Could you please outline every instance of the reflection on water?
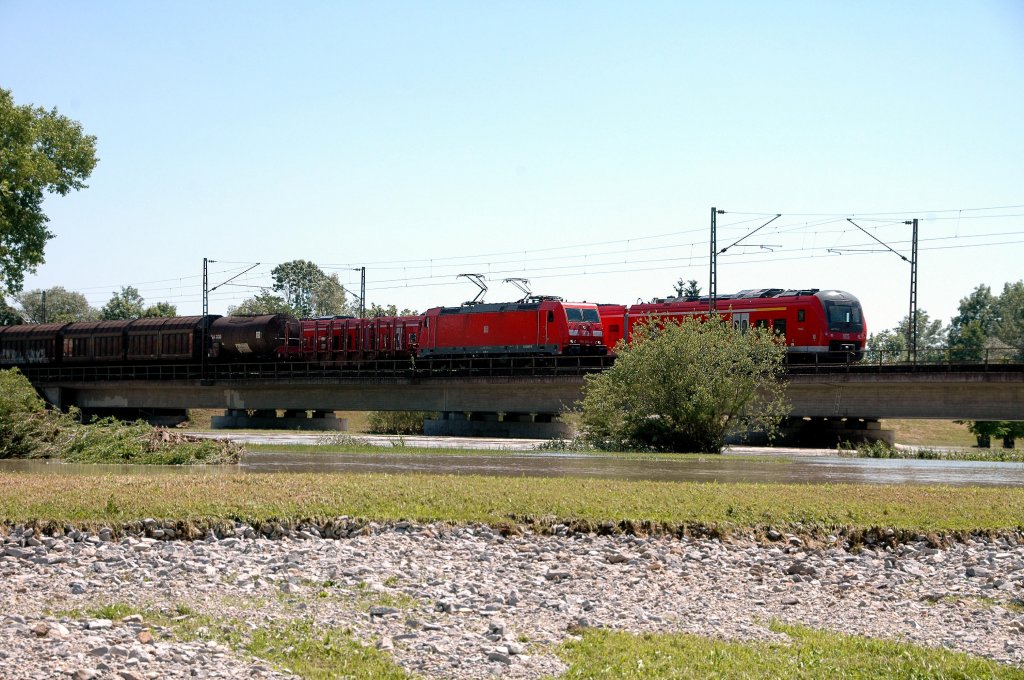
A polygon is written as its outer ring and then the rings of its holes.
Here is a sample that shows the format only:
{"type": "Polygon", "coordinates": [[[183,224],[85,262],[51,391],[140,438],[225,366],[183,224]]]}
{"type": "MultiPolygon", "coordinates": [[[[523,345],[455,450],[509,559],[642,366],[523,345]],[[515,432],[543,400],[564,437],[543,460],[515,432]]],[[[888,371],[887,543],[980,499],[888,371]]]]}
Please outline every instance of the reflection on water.
{"type": "Polygon", "coordinates": [[[793,483],[943,484],[950,485],[1024,486],[1024,464],[953,461],[843,458],[828,456],[807,457],[779,455],[760,459],[712,456],[657,460],[568,454],[509,452],[465,455],[440,455],[406,454],[390,451],[385,453],[349,454],[313,452],[307,453],[247,453],[239,466],[203,466],[181,467],[65,464],[42,461],[0,461],[0,472],[23,471],[65,474],[125,473],[155,475],[170,474],[209,475],[247,473],[285,473],[296,472],[338,474],[367,472],[397,474],[409,473],[601,478],[628,480],[793,483]]]}

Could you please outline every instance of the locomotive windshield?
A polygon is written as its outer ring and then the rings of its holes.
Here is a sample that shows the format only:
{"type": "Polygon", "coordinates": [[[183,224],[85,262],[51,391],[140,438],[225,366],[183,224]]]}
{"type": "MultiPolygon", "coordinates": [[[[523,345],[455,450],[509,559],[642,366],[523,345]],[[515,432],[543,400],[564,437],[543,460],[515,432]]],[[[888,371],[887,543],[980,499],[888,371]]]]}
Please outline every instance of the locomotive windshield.
{"type": "Polygon", "coordinates": [[[600,320],[597,309],[591,308],[577,308],[565,307],[567,320],[571,322],[585,322],[598,323],[600,320]]]}
{"type": "Polygon", "coordinates": [[[863,330],[863,324],[861,316],[861,309],[859,304],[855,302],[837,301],[826,301],[825,305],[830,329],[851,332],[855,332],[863,330]]]}

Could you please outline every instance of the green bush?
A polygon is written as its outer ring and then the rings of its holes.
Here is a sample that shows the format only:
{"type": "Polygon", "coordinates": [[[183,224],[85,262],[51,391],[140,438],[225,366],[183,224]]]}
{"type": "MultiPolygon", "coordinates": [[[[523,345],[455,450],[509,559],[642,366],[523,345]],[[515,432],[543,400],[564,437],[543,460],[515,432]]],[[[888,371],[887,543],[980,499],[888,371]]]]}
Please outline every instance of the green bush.
{"type": "Polygon", "coordinates": [[[0,371],[0,458],[60,458],[68,462],[165,464],[234,463],[240,458],[242,448],[227,442],[193,439],[178,433],[155,428],[141,421],[126,423],[109,418],[82,425],[79,410],[73,408],[66,414],[47,407],[28,380],[16,369],[0,371]]]}
{"type": "Polygon", "coordinates": [[[367,421],[369,432],[379,434],[423,434],[424,420],[431,414],[421,411],[374,411],[369,413],[367,421]]]}
{"type": "Polygon", "coordinates": [[[630,345],[619,344],[615,364],[606,372],[587,376],[581,414],[584,437],[598,449],[720,453],[726,435],[757,429],[772,437],[787,409],[781,377],[786,346],[770,330],[760,328],[738,329],[718,316],[706,321],[688,316],[678,323],[647,323],[636,326],[630,345]]]}

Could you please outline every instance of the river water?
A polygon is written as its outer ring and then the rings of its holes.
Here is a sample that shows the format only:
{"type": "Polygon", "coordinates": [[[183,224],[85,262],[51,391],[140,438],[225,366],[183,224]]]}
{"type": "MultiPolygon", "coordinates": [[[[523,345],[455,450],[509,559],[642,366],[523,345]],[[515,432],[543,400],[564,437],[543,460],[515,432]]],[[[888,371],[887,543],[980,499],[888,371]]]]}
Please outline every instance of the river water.
{"type": "Polygon", "coordinates": [[[509,451],[469,453],[459,455],[402,453],[400,447],[377,453],[328,453],[311,446],[309,453],[250,452],[238,466],[208,466],[174,467],[115,465],[80,465],[41,461],[0,461],[0,472],[27,471],[61,475],[94,474],[106,472],[153,475],[172,474],[303,473],[341,474],[364,473],[407,474],[411,473],[551,477],[599,478],[629,480],[782,483],[841,483],[1002,486],[1024,486],[1024,463],[1009,463],[855,458],[753,449],[717,456],[682,456],[678,459],[589,455],[565,453],[509,451]]]}

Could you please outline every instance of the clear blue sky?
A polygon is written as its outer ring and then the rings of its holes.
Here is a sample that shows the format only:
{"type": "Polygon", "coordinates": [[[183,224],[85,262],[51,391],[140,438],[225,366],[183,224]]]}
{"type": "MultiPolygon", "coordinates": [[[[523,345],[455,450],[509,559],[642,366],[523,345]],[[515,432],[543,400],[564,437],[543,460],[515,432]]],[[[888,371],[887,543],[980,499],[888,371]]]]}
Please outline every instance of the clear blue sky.
{"type": "MultiPolygon", "coordinates": [[[[358,291],[357,266],[366,265],[369,301],[418,308],[458,304],[477,292],[456,273],[483,273],[491,279],[490,302],[518,296],[502,278],[529,277],[535,292],[593,301],[628,302],[669,294],[676,278],[695,279],[707,290],[709,210],[718,206],[720,249],[779,212],[782,218],[719,258],[719,293],[769,286],[839,288],[860,296],[873,331],[893,326],[908,312],[909,266],[890,252],[856,253],[875,244],[842,218],[849,216],[907,256],[911,229],[898,221],[920,217],[919,307],[948,322],[960,299],[982,282],[997,289],[1024,276],[1024,5],[1020,2],[531,2],[97,3],[0,0],[0,83],[18,102],[58,108],[98,137],[99,163],[85,191],[46,202],[55,238],[28,289],[56,285],[82,291],[99,307],[122,285],[136,285],[150,303],[168,299],[183,313],[200,312],[202,257],[211,258],[211,286],[254,262],[263,263],[238,281],[267,286],[272,265],[296,258],[312,260],[358,291]]],[[[221,313],[257,289],[225,286],[211,295],[211,312],[221,313]]]]}

